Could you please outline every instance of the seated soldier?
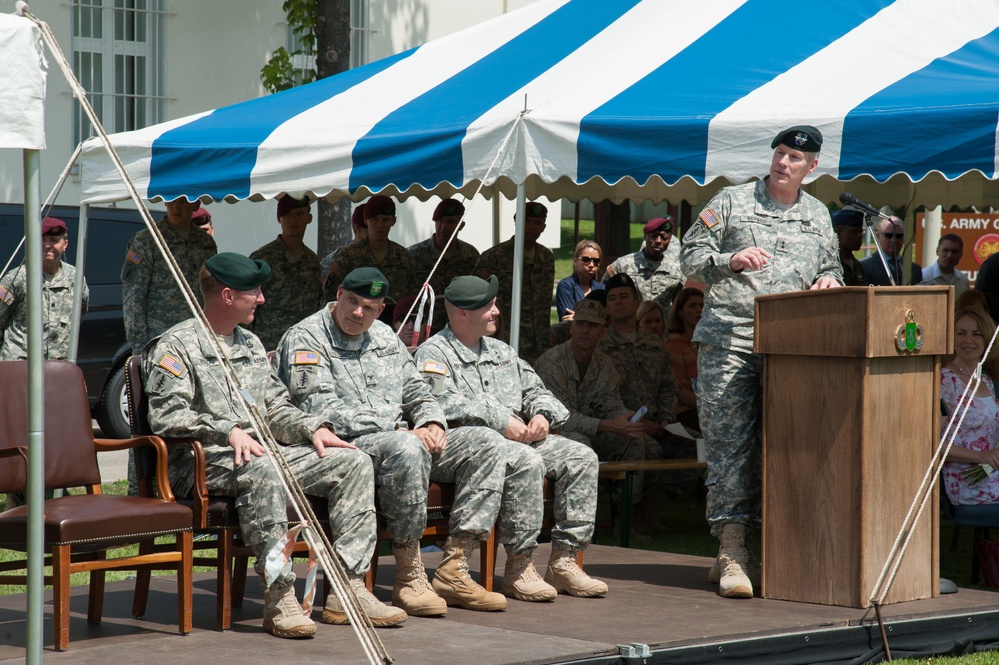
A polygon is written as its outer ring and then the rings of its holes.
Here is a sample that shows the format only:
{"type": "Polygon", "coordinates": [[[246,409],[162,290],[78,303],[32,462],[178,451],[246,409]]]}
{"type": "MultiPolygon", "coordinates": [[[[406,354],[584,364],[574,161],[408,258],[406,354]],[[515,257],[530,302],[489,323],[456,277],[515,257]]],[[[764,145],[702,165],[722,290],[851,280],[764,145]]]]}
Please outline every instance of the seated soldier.
{"type": "MultiPolygon", "coordinates": [[[[294,575],[290,570],[279,573],[275,579],[266,580],[265,561],[287,531],[286,495],[282,492],[279,473],[241,405],[232,398],[238,387],[226,374],[217,349],[219,344],[234,368],[243,390],[251,395],[277,441],[283,445],[282,454],[304,492],[327,498],[335,553],[349,574],[359,578],[367,572],[376,541],[372,468],[368,457],[336,436],[322,417],[305,414],[290,402],[287,390],[270,369],[264,347],[256,336],[243,327],[252,322],[256,308],[265,301],[260,286],[271,271],[266,262],[224,252],[208,259],[199,274],[205,313],[212,330],[206,333],[194,317],[175,325],[147,346],[143,367],[145,390],[149,397],[149,422],[154,432],[160,436],[197,438],[205,447],[207,488],[235,497],[242,538],[256,553],[255,569],[265,585],[264,630],[278,637],[302,637],[314,635],[317,628],[294,598],[294,575]]],[[[382,604],[361,585],[353,588],[364,611],[375,625],[389,625],[406,620],[406,613],[382,604]]],[[[193,456],[179,446],[171,452],[171,483],[177,496],[188,496],[193,484],[193,456]]],[[[338,603],[331,594],[326,603],[338,603]]]]}
{"type": "MultiPolygon", "coordinates": [[[[414,365],[412,357],[392,329],[376,319],[384,309],[391,284],[377,268],[358,268],[345,275],[333,302],[289,329],[280,344],[274,360],[280,377],[288,386],[294,403],[331,424],[336,434],[370,455],[374,466],[380,510],[385,515],[397,565],[393,594],[393,604],[414,616],[445,616],[448,604],[487,612],[507,607],[503,594],[488,592],[468,576],[467,553],[488,536],[499,512],[506,467],[505,446],[480,435],[484,428],[456,428],[446,433],[446,418],[414,365]],[[455,482],[457,486],[445,555],[430,586],[420,554],[420,540],[426,527],[429,480],[455,482]]],[[[347,616],[339,611],[323,620],[343,624],[347,616]]]]}
{"type": "Polygon", "coordinates": [[[584,445],[550,433],[550,428],[562,425],[569,416],[564,406],[549,392],[531,368],[510,346],[489,336],[496,332],[498,279],[494,275],[487,281],[475,276],[457,276],[444,291],[449,324],[417,349],[417,364],[432,387],[433,394],[442,405],[449,422],[484,426],[494,431],[493,437],[506,444],[508,469],[538,468],[555,481],[555,525],[552,531],[552,552],[543,581],[531,562],[543,516],[543,491],[541,473],[535,479],[507,477],[499,520],[500,540],[506,545],[507,559],[503,589],[508,596],[527,601],[552,600],[558,592],[584,597],[605,595],[608,585],[587,575],[576,563],[576,552],[586,548],[592,538],[596,508],[598,465],[596,454],[584,445]]]}

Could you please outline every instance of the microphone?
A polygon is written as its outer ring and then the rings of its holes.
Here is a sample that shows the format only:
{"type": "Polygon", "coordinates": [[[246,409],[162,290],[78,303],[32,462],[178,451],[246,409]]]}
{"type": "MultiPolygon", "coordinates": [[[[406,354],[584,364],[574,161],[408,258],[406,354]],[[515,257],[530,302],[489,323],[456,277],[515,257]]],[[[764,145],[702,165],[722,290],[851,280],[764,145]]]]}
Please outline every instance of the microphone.
{"type": "Polygon", "coordinates": [[[839,195],[839,200],[844,206],[848,205],[858,209],[870,215],[885,219],[891,218],[873,206],[858,199],[851,193],[845,191],[839,195]]]}

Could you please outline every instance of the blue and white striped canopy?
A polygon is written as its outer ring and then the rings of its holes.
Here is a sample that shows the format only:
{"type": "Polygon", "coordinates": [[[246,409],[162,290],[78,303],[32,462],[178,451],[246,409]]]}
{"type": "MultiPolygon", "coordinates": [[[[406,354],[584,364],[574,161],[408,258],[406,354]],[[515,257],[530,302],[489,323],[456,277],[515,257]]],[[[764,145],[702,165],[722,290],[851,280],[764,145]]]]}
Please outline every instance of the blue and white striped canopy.
{"type": "MultiPolygon", "coordinates": [[[[774,133],[795,123],[818,125],[825,137],[814,186],[833,197],[855,178],[854,186],[905,183],[904,200],[912,202],[914,183],[931,188],[922,196],[936,203],[975,203],[995,189],[999,108],[999,3],[995,0],[843,0],[812,2],[793,0],[539,0],[527,7],[389,58],[310,85],[113,137],[113,143],[143,196],[150,198],[266,199],[287,193],[360,199],[373,192],[422,198],[459,192],[512,195],[518,183],[527,183],[528,194],[575,199],[700,199],[725,184],[766,175],[774,133]]],[[[98,142],[92,138],[84,151],[84,200],[94,203],[125,198],[125,191],[98,142]]]]}

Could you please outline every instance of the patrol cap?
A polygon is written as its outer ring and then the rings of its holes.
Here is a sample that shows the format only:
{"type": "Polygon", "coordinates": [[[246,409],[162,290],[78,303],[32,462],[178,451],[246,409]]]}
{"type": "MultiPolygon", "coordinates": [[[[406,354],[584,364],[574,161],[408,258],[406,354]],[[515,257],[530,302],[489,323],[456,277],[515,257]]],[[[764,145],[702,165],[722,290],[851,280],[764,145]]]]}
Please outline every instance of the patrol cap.
{"type": "Polygon", "coordinates": [[[775,148],[781,144],[791,148],[805,152],[819,152],[823,141],[822,134],[816,127],[808,125],[801,125],[791,127],[780,132],[773,140],[771,144],[771,148],[775,148]]]}
{"type": "Polygon", "coordinates": [[[644,225],[643,230],[644,235],[648,235],[653,233],[657,233],[663,230],[668,233],[672,233],[673,225],[673,218],[669,215],[662,217],[657,217],[650,220],[644,225]]]}
{"type": "Polygon", "coordinates": [[[373,267],[360,267],[348,273],[341,283],[342,288],[365,298],[386,298],[389,291],[389,282],[382,272],[373,267]]]}
{"type": "Polygon", "coordinates": [[[486,306],[495,298],[498,292],[499,284],[496,274],[489,276],[488,281],[473,275],[455,277],[446,288],[444,294],[446,300],[462,310],[475,310],[486,306]]]}
{"type": "Polygon", "coordinates": [[[605,283],[605,294],[609,294],[612,289],[626,287],[631,288],[636,299],[640,299],[640,293],[637,286],[631,276],[625,273],[616,273],[605,283]]]}
{"type": "Polygon", "coordinates": [[[217,280],[225,286],[240,291],[250,291],[261,285],[271,272],[271,268],[265,261],[258,259],[251,259],[238,253],[228,252],[222,252],[206,260],[205,267],[217,280]]]}
{"type": "Polygon", "coordinates": [[[60,219],[52,217],[47,217],[42,220],[41,233],[43,235],[51,235],[56,236],[65,234],[67,231],[67,227],[64,221],[60,219]]]}
{"type": "Polygon", "coordinates": [[[364,213],[365,208],[365,204],[362,203],[355,208],[352,214],[352,226],[362,228],[366,228],[364,213]]]}
{"type": "Polygon", "coordinates": [[[842,209],[832,214],[832,223],[833,227],[850,227],[863,228],[865,218],[865,214],[859,211],[854,210],[842,209]]]}
{"type": "Polygon", "coordinates": [[[197,226],[204,226],[212,222],[212,217],[209,211],[203,207],[200,207],[191,214],[191,222],[197,226]]]}
{"type": "Polygon", "coordinates": [[[526,209],[525,216],[545,219],[547,218],[547,208],[539,202],[528,202],[526,205],[526,209]]]}
{"type": "Polygon", "coordinates": [[[607,323],[608,319],[608,314],[605,307],[595,300],[584,299],[574,303],[573,310],[573,320],[590,322],[603,325],[607,323]]]}
{"type": "Polygon", "coordinates": [[[308,208],[311,204],[311,203],[308,197],[296,198],[286,194],[279,199],[277,209],[277,217],[280,218],[286,215],[294,209],[301,208],[308,208]]]}
{"type": "Polygon", "coordinates": [[[366,220],[381,215],[395,216],[396,212],[395,202],[391,198],[381,195],[377,195],[370,198],[364,205],[364,215],[366,220]]]}
{"type": "Polygon", "coordinates": [[[462,216],[465,211],[463,204],[455,199],[449,198],[441,201],[436,207],[433,213],[432,221],[439,221],[441,217],[448,216],[462,216]]]}

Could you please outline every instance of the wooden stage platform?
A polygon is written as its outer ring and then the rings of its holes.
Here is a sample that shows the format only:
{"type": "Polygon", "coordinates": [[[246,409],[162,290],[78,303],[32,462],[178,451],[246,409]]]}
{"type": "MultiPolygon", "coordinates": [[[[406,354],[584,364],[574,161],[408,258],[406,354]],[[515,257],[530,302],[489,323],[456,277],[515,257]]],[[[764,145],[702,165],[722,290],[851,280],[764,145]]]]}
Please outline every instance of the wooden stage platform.
{"type": "MultiPolygon", "coordinates": [[[[560,595],[554,603],[527,603],[511,600],[506,612],[480,613],[452,608],[445,619],[410,618],[403,626],[378,630],[389,653],[399,664],[443,664],[461,662],[483,665],[513,663],[706,663],[710,662],[767,663],[861,662],[880,653],[880,639],[871,611],[758,599],[725,601],[706,580],[707,558],[595,545],[586,554],[586,570],[609,583],[610,593],[603,599],[579,599],[560,595]],[[622,656],[618,645],[648,645],[648,656],[641,657],[642,646],[622,656]]],[[[214,631],[214,576],[208,572],[195,577],[194,632],[186,637],[175,633],[176,607],[173,578],[153,578],[148,615],[141,621],[131,618],[132,582],[109,583],[102,625],[86,625],[86,585],[73,589],[70,651],[58,653],[51,649],[51,604],[45,614],[46,663],[102,664],[130,662],[184,664],[310,662],[366,663],[350,627],[320,625],[317,638],[301,641],[278,640],[261,632],[262,592],[252,579],[242,608],[234,608],[233,629],[225,634],[214,631]]],[[[963,589],[956,594],[884,607],[894,656],[950,652],[955,644],[999,642],[999,593],[963,589]]],[[[0,596],[0,663],[24,662],[25,595],[0,596]]],[[[380,561],[377,596],[389,598],[394,564],[389,556],[380,561]]],[[[534,559],[539,566],[547,559],[549,547],[542,544],[534,559]]],[[[424,555],[429,568],[439,563],[440,553],[424,555]]],[[[497,573],[502,573],[502,549],[497,573]]]]}

